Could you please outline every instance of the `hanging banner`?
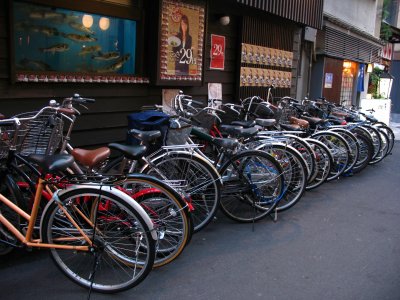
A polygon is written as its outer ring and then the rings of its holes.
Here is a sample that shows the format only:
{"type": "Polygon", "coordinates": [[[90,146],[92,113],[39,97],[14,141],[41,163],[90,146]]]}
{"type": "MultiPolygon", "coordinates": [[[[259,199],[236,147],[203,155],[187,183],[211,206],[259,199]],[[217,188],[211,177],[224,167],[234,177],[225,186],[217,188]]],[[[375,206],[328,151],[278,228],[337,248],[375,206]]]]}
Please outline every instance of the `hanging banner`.
{"type": "Polygon", "coordinates": [[[175,0],[162,0],[160,54],[160,68],[159,79],[162,81],[198,81],[200,82],[202,78],[202,65],[205,9],[204,4],[190,4],[175,0]]]}
{"type": "Polygon", "coordinates": [[[211,34],[211,42],[210,65],[210,69],[220,70],[224,70],[225,50],[225,37],[223,36],[211,34]]]}

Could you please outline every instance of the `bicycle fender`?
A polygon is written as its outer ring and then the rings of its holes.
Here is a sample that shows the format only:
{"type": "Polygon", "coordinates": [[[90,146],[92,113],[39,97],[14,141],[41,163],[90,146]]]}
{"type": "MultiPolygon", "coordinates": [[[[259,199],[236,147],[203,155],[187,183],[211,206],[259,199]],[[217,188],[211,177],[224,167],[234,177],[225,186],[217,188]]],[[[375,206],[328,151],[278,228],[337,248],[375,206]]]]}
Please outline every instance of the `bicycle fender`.
{"type": "MultiPolygon", "coordinates": [[[[55,201],[59,201],[58,197],[76,188],[81,189],[91,190],[95,193],[101,194],[102,191],[110,193],[124,200],[132,206],[139,214],[143,219],[150,230],[153,239],[156,240],[158,239],[156,229],[155,231],[153,223],[148,215],[144,209],[135,201],[131,197],[125,193],[115,188],[110,186],[90,185],[81,185],[77,186],[73,185],[59,191],[55,192],[51,200],[49,201],[44,209],[42,216],[44,216],[49,208],[55,201]]],[[[40,223],[42,224],[43,218],[42,218],[40,223]]]]}

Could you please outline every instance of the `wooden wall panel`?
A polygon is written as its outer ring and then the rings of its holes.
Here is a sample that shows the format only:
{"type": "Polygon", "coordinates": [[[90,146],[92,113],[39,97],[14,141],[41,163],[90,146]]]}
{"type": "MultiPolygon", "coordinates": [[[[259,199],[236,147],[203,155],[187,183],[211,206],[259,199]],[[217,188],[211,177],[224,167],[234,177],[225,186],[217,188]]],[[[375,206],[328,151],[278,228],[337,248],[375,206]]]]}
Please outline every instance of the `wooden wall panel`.
{"type": "Polygon", "coordinates": [[[323,97],[324,97],[328,100],[338,104],[340,103],[340,95],[342,78],[343,64],[343,60],[326,57],[325,59],[324,74],[323,73],[324,78],[323,82],[324,86],[322,92],[323,90],[323,97]],[[325,88],[325,74],[327,73],[332,73],[333,75],[332,88],[325,88]]]}
{"type": "MultiPolygon", "coordinates": [[[[50,99],[55,99],[59,101],[76,93],[83,96],[96,99],[96,103],[89,105],[89,111],[82,110],[83,115],[79,117],[72,135],[72,145],[77,146],[93,147],[111,142],[120,142],[126,140],[127,114],[140,110],[141,105],[162,104],[162,86],[154,86],[153,83],[145,84],[52,83],[12,83],[9,71],[9,58],[8,51],[9,39],[7,11],[8,11],[8,1],[0,1],[0,112],[7,116],[11,116],[20,112],[37,110],[47,104],[50,99]]],[[[216,1],[203,0],[208,2],[208,11],[204,53],[204,69],[203,85],[199,87],[169,87],[167,88],[181,89],[186,93],[192,95],[196,98],[206,101],[208,93],[208,82],[222,83],[223,98],[230,102],[238,100],[235,95],[236,73],[236,62],[238,47],[238,36],[241,17],[241,13],[235,6],[229,7],[226,0],[216,1]],[[226,36],[226,58],[224,71],[209,70],[210,56],[210,42],[211,34],[217,34],[226,36]],[[221,13],[231,13],[231,23],[227,26],[221,26],[215,16],[221,13]]],[[[147,53],[143,60],[145,65],[154,58],[147,53]]],[[[158,37],[157,32],[151,32],[149,39],[158,37]]],[[[150,23],[154,23],[154,20],[146,19],[150,23]]]]}

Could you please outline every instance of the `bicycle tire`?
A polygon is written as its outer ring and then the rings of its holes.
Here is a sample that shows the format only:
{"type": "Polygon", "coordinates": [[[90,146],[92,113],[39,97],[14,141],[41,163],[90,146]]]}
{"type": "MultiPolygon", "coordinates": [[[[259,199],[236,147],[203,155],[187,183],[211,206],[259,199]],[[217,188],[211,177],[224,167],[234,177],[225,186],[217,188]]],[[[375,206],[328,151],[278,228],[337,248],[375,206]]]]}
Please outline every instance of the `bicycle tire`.
{"type": "Polygon", "coordinates": [[[262,151],[254,150],[245,150],[235,155],[225,162],[219,170],[223,182],[221,200],[221,211],[229,218],[236,221],[245,223],[257,221],[270,214],[274,209],[279,200],[283,197],[284,187],[284,180],[283,171],[278,162],[270,155],[262,151]],[[255,179],[260,181],[253,181],[253,175],[255,179]]]}
{"type": "MultiPolygon", "coordinates": [[[[18,187],[10,175],[2,176],[0,186],[0,194],[5,197],[13,203],[19,207],[21,207],[20,203],[19,203],[22,198],[22,195],[18,187]]],[[[13,251],[14,247],[18,242],[17,238],[4,226],[0,222],[0,256],[6,255],[13,251]],[[1,242],[2,239],[5,242],[1,242]]],[[[21,219],[20,215],[13,210],[0,200],[0,214],[4,217],[15,227],[19,230],[21,227],[21,219]]]]}
{"type": "Polygon", "coordinates": [[[314,176],[312,176],[312,181],[307,184],[306,190],[314,189],[326,182],[333,164],[333,158],[331,153],[328,147],[323,143],[317,140],[309,138],[304,139],[310,144],[316,154],[316,171],[314,176]]]}
{"type": "Polygon", "coordinates": [[[357,138],[350,131],[344,128],[333,128],[329,130],[339,133],[339,134],[346,140],[350,147],[349,160],[349,161],[345,170],[344,169],[344,173],[351,172],[358,159],[359,153],[359,146],[360,148],[357,138]]]}
{"type": "Polygon", "coordinates": [[[154,229],[157,233],[158,238],[156,242],[156,254],[153,267],[161,267],[175,260],[183,251],[190,242],[193,232],[193,225],[190,212],[186,203],[176,191],[162,181],[153,179],[151,185],[147,186],[146,182],[141,184],[142,177],[147,175],[135,174],[130,174],[127,179],[122,182],[119,186],[143,208],[147,212],[153,223],[154,229]]]}
{"type": "Polygon", "coordinates": [[[371,125],[367,124],[362,124],[361,127],[367,130],[371,136],[373,145],[374,147],[374,153],[372,159],[372,160],[376,158],[376,157],[380,151],[382,146],[382,141],[379,134],[379,131],[371,125]]]}
{"type": "Polygon", "coordinates": [[[279,143],[267,143],[258,146],[254,149],[264,151],[273,156],[278,162],[283,170],[285,182],[285,189],[283,197],[278,202],[275,209],[279,212],[287,210],[295,205],[301,198],[305,192],[308,180],[307,167],[306,162],[301,153],[291,146],[279,143]]]}
{"type": "Polygon", "coordinates": [[[113,293],[129,289],[137,285],[148,275],[152,268],[155,256],[155,241],[148,223],[132,202],[111,192],[108,188],[87,187],[76,187],[59,194],[58,200],[50,202],[46,208],[41,221],[41,234],[44,243],[54,243],[64,245],[80,245],[84,244],[78,232],[59,207],[59,205],[67,209],[74,221],[90,236],[95,247],[91,247],[89,251],[77,251],[52,248],[50,252],[53,260],[57,266],[69,279],[82,286],[103,293],[113,293]],[[93,225],[88,224],[88,220],[92,221],[93,225]],[[97,230],[91,229],[96,225],[97,230]],[[74,238],[74,233],[79,236],[74,238]]]}
{"type": "Polygon", "coordinates": [[[384,131],[387,135],[389,139],[389,146],[388,150],[387,155],[391,154],[394,146],[395,140],[395,135],[393,131],[389,126],[380,124],[378,125],[373,124],[377,127],[377,128],[384,131]]]}
{"type": "Polygon", "coordinates": [[[357,161],[352,171],[354,175],[355,174],[360,172],[368,166],[373,156],[374,151],[374,147],[372,141],[368,135],[367,135],[362,131],[353,130],[353,133],[356,137],[360,145],[359,150],[359,156],[357,161]]]}
{"type": "Polygon", "coordinates": [[[298,136],[290,134],[285,134],[284,136],[288,137],[290,142],[288,143],[292,146],[298,151],[299,151],[305,160],[307,164],[308,170],[308,181],[311,181],[313,175],[315,171],[316,165],[315,156],[310,146],[305,140],[305,139],[301,138],[298,136]]]}
{"type": "MultiPolygon", "coordinates": [[[[169,197],[157,198],[161,196],[159,188],[153,191],[149,189],[146,193],[133,197],[137,202],[142,205],[152,219],[155,225],[158,236],[163,238],[156,241],[156,255],[154,267],[160,267],[169,263],[178,257],[183,251],[186,246],[190,241],[194,232],[194,225],[191,213],[187,204],[181,196],[168,186],[169,192],[173,194],[173,197],[169,197]],[[171,249],[173,243],[175,247],[171,249]]],[[[110,162],[104,170],[104,172],[113,174],[120,171],[120,165],[124,157],[118,157],[110,162]]],[[[139,174],[128,174],[135,177],[140,176],[139,174]]],[[[121,188],[127,188],[126,181],[121,188]]],[[[133,195],[128,188],[126,193],[133,195]]],[[[125,166],[129,169],[130,162],[125,166]]],[[[166,187],[165,183],[161,183],[166,187]]]]}
{"type": "Polygon", "coordinates": [[[207,162],[202,158],[195,154],[181,151],[170,151],[162,154],[156,157],[152,158],[148,165],[144,166],[141,172],[147,174],[160,178],[160,173],[168,180],[183,182],[183,186],[174,187],[184,195],[185,199],[189,202],[192,208],[191,213],[194,228],[194,232],[198,232],[207,226],[214,218],[220,203],[221,191],[221,182],[219,173],[207,162]]]}
{"type": "Polygon", "coordinates": [[[389,151],[390,143],[389,138],[386,133],[382,130],[378,129],[379,135],[381,142],[381,146],[380,150],[376,156],[376,157],[372,159],[372,160],[368,163],[372,165],[382,161],[387,155],[388,151],[389,151]]]}
{"type": "Polygon", "coordinates": [[[344,138],[338,134],[334,132],[330,131],[320,131],[310,136],[311,138],[316,139],[322,142],[329,148],[334,159],[334,163],[329,176],[328,175],[327,181],[331,181],[338,178],[346,169],[349,158],[350,148],[348,144],[344,138]]]}

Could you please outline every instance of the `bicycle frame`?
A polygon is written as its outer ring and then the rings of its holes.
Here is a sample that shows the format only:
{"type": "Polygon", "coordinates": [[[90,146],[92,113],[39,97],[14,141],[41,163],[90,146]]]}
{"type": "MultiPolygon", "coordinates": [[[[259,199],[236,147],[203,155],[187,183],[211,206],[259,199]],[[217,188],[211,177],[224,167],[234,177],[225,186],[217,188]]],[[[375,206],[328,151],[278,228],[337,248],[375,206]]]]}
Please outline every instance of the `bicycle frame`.
{"type": "MultiPolygon", "coordinates": [[[[1,194],[0,195],[0,201],[6,205],[23,218],[28,221],[28,226],[25,236],[5,217],[0,213],[0,221],[18,240],[24,244],[29,247],[47,248],[58,249],[74,250],[85,251],[89,251],[89,246],[74,246],[42,243],[40,239],[33,239],[33,233],[35,224],[38,216],[39,206],[40,202],[42,198],[42,194],[46,181],[40,177],[37,187],[33,206],[30,214],[26,213],[25,211],[20,208],[10,200],[1,194]]],[[[60,204],[58,204],[59,208],[62,210],[65,215],[71,222],[81,235],[82,238],[92,247],[92,241],[84,231],[79,227],[65,208],[60,204]]],[[[53,198],[54,201],[54,195],[53,198]]]]}

